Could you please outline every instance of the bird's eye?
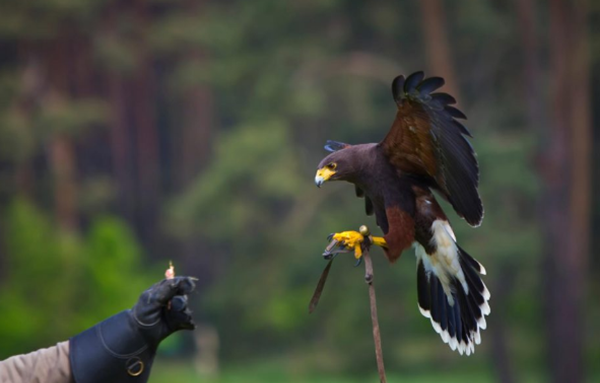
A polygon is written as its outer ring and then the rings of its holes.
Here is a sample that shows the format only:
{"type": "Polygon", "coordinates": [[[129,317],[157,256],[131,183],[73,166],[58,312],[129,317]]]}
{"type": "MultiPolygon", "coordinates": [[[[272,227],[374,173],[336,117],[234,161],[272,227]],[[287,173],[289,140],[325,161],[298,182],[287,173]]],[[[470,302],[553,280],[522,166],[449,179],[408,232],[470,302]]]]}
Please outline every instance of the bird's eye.
{"type": "Polygon", "coordinates": [[[331,170],[335,170],[337,166],[337,164],[335,163],[331,163],[327,165],[327,168],[331,170]]]}

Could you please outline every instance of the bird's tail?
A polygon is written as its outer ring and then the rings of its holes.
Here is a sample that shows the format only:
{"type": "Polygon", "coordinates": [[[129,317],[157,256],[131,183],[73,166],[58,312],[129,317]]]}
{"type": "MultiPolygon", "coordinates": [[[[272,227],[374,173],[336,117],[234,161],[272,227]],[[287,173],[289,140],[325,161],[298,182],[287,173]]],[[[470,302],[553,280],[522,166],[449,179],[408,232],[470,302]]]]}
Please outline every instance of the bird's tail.
{"type": "Polygon", "coordinates": [[[434,254],[427,254],[425,250],[420,244],[416,244],[418,299],[419,308],[423,316],[430,318],[433,328],[450,347],[461,354],[465,353],[469,355],[474,352],[475,345],[481,342],[480,330],[486,329],[486,321],[485,316],[490,314],[489,298],[490,294],[479,274],[486,274],[485,268],[455,243],[451,241],[446,248],[438,246],[434,254]]]}

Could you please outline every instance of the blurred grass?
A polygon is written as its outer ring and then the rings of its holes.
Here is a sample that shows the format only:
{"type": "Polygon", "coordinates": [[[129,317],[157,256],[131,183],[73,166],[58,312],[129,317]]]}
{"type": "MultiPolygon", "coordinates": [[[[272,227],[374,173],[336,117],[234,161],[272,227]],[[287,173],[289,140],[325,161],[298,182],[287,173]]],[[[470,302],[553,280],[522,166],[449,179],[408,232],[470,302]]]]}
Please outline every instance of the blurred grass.
{"type": "MultiPolygon", "coordinates": [[[[265,382],[274,383],[342,383],[375,382],[379,381],[377,374],[367,375],[343,376],[326,373],[297,373],[286,368],[284,364],[277,361],[244,364],[232,366],[225,366],[218,377],[213,378],[199,375],[194,368],[192,361],[178,362],[158,358],[150,378],[151,383],[174,381],[181,383],[190,382],[225,383],[261,383],[265,382]]],[[[388,383],[453,383],[476,382],[480,383],[497,382],[494,371],[489,369],[485,371],[472,371],[466,372],[457,370],[440,372],[425,371],[402,374],[395,372],[387,373],[388,383]]],[[[519,382],[530,383],[541,383],[547,381],[547,377],[540,372],[532,371],[521,371],[517,376],[519,382]]],[[[599,381],[600,375],[596,374],[588,379],[590,383],[599,381]]]]}
{"type": "MultiPolygon", "coordinates": [[[[208,378],[199,376],[191,364],[177,363],[156,363],[150,379],[151,383],[174,381],[182,383],[186,382],[235,383],[241,382],[248,383],[345,383],[374,382],[380,381],[377,375],[344,376],[325,374],[301,374],[297,375],[289,371],[286,371],[275,365],[252,365],[229,368],[222,371],[218,378],[208,378]]],[[[491,372],[489,374],[461,373],[449,375],[431,374],[403,375],[388,374],[388,382],[433,383],[445,382],[452,383],[478,382],[482,383],[496,382],[491,372]]],[[[531,382],[540,382],[543,380],[531,380],[531,382]]]]}

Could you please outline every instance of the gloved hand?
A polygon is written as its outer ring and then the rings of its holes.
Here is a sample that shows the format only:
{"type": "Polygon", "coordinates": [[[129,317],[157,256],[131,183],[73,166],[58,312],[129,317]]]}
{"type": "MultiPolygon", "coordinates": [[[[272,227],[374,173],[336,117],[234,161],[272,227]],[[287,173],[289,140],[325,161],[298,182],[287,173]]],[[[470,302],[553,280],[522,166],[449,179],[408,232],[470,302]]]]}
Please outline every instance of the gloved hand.
{"type": "Polygon", "coordinates": [[[155,284],[142,293],[138,301],[131,311],[133,317],[150,344],[158,345],[162,340],[174,332],[183,329],[192,330],[196,328],[191,316],[191,312],[187,306],[187,294],[193,291],[195,285],[192,278],[188,277],[175,277],[172,279],[165,279],[155,284]]]}
{"type": "Polygon", "coordinates": [[[115,382],[147,382],[156,350],[160,342],[175,331],[196,328],[187,305],[187,294],[191,293],[195,287],[194,280],[189,277],[176,277],[158,282],[141,294],[139,300],[131,310],[126,310],[71,338],[70,343],[70,356],[71,368],[76,383],[115,382]]]}

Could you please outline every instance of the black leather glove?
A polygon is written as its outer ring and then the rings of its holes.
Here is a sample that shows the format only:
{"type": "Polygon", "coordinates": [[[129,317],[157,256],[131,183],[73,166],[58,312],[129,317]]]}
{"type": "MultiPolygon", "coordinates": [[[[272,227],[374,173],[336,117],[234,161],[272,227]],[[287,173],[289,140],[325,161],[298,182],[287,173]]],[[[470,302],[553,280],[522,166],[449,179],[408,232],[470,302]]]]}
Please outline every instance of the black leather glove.
{"type": "Polygon", "coordinates": [[[76,383],[114,382],[147,382],[157,347],[162,340],[174,332],[183,329],[191,330],[196,328],[187,305],[187,295],[196,287],[191,277],[176,277],[155,284],[143,293],[134,307],[118,314],[77,335],[70,339],[70,360],[72,373],[76,383]]]}

